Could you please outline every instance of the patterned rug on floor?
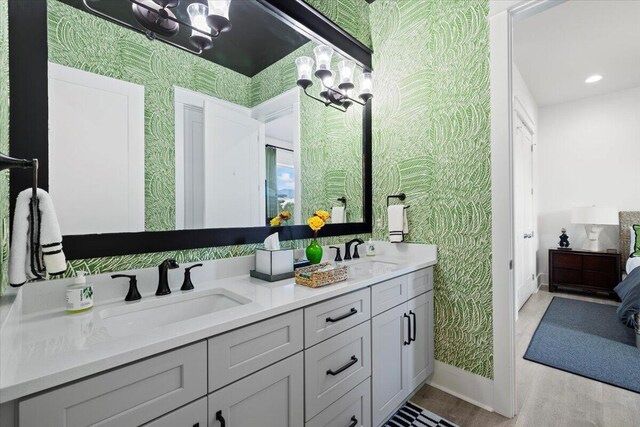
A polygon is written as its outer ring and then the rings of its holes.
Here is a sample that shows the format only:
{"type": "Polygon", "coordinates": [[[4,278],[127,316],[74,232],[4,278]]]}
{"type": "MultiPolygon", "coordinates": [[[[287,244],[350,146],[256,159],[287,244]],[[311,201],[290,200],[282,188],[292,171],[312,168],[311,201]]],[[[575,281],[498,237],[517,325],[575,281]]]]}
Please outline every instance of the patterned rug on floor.
{"type": "Polygon", "coordinates": [[[411,402],[407,402],[404,406],[399,409],[396,413],[385,425],[385,427],[460,427],[455,424],[411,402]]]}

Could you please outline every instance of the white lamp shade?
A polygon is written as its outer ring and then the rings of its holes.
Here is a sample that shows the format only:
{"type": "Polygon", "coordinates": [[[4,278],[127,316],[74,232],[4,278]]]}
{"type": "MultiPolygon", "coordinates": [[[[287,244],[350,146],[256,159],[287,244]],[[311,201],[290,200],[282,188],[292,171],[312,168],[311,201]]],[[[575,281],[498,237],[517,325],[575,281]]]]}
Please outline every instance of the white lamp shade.
{"type": "Polygon", "coordinates": [[[311,77],[313,65],[314,62],[312,58],[305,56],[296,59],[295,63],[297,67],[298,80],[311,80],[311,77]]]}
{"type": "Polygon", "coordinates": [[[348,60],[342,60],[338,65],[338,70],[340,74],[340,83],[353,83],[353,76],[355,68],[355,62],[348,60]]]}
{"type": "MultiPolygon", "coordinates": [[[[191,3],[187,8],[187,12],[189,16],[191,25],[196,28],[205,32],[205,33],[209,33],[210,31],[207,21],[208,10],[207,6],[201,3],[191,3]]],[[[196,35],[206,37],[202,34],[192,29],[192,35],[196,35]]]]}
{"type": "Polygon", "coordinates": [[[360,93],[363,94],[371,94],[372,92],[372,74],[367,72],[360,74],[359,80],[360,88],[360,93]]]}
{"type": "Polygon", "coordinates": [[[229,9],[231,0],[208,0],[208,11],[210,15],[216,15],[221,16],[229,20],[229,9]]]}
{"type": "Polygon", "coordinates": [[[316,60],[316,65],[318,70],[330,70],[331,59],[334,52],[333,48],[325,45],[320,45],[314,48],[314,52],[316,60]]]}
{"type": "Polygon", "coordinates": [[[609,225],[619,225],[618,212],[616,208],[610,207],[590,206],[592,207],[575,207],[572,211],[572,223],[577,224],[609,225]]]}

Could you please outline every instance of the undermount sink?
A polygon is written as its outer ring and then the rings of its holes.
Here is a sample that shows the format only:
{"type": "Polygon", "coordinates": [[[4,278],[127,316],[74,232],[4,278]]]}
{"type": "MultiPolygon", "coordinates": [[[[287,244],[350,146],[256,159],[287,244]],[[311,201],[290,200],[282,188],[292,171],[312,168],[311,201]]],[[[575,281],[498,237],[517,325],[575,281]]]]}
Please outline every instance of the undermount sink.
{"type": "Polygon", "coordinates": [[[385,274],[393,271],[397,268],[397,264],[392,262],[368,260],[348,265],[348,272],[350,276],[354,276],[375,275],[385,274]]]}
{"type": "Polygon", "coordinates": [[[100,318],[104,321],[109,334],[116,337],[130,335],[147,330],[229,309],[250,303],[251,300],[224,289],[219,288],[209,290],[184,293],[175,293],[167,296],[157,297],[148,297],[149,299],[117,307],[102,309],[99,314],[100,318]]]}

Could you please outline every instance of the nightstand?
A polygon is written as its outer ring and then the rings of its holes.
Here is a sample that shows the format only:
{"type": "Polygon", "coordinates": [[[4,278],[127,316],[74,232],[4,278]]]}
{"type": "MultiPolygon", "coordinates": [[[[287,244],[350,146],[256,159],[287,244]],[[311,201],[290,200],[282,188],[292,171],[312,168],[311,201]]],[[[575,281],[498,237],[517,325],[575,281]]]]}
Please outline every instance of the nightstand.
{"type": "Polygon", "coordinates": [[[593,252],[589,251],[571,250],[549,249],[549,291],[554,292],[559,287],[568,288],[591,292],[607,292],[611,297],[618,298],[613,290],[621,281],[620,258],[620,253],[593,252]]]}

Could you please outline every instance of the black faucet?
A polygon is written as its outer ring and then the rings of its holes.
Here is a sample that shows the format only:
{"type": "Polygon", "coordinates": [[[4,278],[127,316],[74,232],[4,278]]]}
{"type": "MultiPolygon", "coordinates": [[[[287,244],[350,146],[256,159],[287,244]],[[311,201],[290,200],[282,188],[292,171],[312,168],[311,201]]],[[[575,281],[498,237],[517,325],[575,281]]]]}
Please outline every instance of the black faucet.
{"type": "Polygon", "coordinates": [[[364,241],[363,240],[359,238],[355,238],[345,243],[345,253],[344,260],[350,260],[352,259],[351,252],[351,246],[353,243],[357,243],[354,252],[353,258],[359,258],[358,249],[357,251],[357,246],[364,243],[364,241]]]}
{"type": "Polygon", "coordinates": [[[179,267],[178,263],[173,259],[167,259],[161,263],[158,268],[159,270],[159,278],[158,287],[155,295],[159,296],[163,295],[167,295],[171,293],[169,286],[168,279],[168,269],[175,269],[179,267]]]}
{"type": "Polygon", "coordinates": [[[341,262],[342,260],[341,256],[341,252],[340,247],[334,246],[330,246],[330,249],[336,249],[336,256],[334,260],[336,262],[341,262]]]}

